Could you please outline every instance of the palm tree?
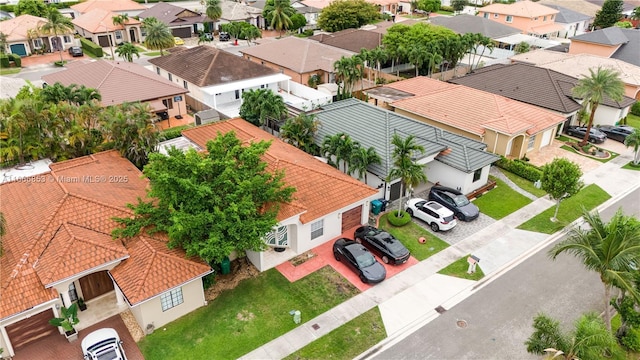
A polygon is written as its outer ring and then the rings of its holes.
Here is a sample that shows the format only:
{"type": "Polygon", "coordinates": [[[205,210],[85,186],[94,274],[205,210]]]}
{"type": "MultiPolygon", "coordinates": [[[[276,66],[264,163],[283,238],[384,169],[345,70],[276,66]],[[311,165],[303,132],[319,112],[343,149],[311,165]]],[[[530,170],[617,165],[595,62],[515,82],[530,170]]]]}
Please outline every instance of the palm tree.
{"type": "Polygon", "coordinates": [[[411,63],[415,66],[415,76],[418,78],[420,69],[429,58],[430,54],[427,54],[427,48],[423,45],[418,44],[411,48],[407,54],[408,60],[411,63]]]}
{"type": "Polygon", "coordinates": [[[394,167],[390,172],[387,178],[388,182],[399,178],[401,182],[400,200],[398,207],[398,217],[400,216],[403,202],[404,193],[407,187],[414,187],[422,182],[426,182],[427,178],[424,172],[424,165],[417,164],[413,159],[414,153],[424,153],[424,147],[416,143],[416,136],[410,135],[403,140],[397,133],[393,135],[392,142],[394,149],[392,155],[394,167]]]}
{"type": "Polygon", "coordinates": [[[62,52],[62,42],[58,35],[63,34],[69,32],[73,30],[73,25],[70,18],[64,16],[59,12],[57,8],[52,7],[48,9],[46,18],[47,22],[43,24],[40,28],[40,32],[43,33],[49,34],[53,33],[54,37],[60,41],[58,49],[60,53],[60,62],[63,63],[62,52]]]}
{"type": "Polygon", "coordinates": [[[339,156],[339,154],[337,150],[340,146],[341,138],[345,133],[340,133],[332,136],[326,135],[321,146],[321,155],[326,158],[328,164],[334,166],[339,169],[340,160],[343,160],[339,156]],[[335,158],[335,163],[331,160],[333,155],[335,158]]]}
{"type": "Polygon", "coordinates": [[[73,84],[70,86],[71,90],[70,96],[70,101],[74,103],[78,106],[80,106],[86,103],[90,102],[94,100],[101,101],[101,95],[96,88],[89,88],[84,85],[78,86],[73,84]]]}
{"type": "Polygon", "coordinates": [[[373,81],[377,83],[377,79],[378,75],[381,71],[381,65],[388,60],[388,55],[386,51],[383,47],[379,46],[370,51],[370,53],[371,61],[375,63],[377,71],[373,81]]]}
{"type": "Polygon", "coordinates": [[[167,25],[159,21],[155,18],[151,17],[144,20],[143,25],[146,30],[145,46],[152,50],[160,50],[161,57],[163,54],[163,49],[169,48],[174,45],[174,38],[170,30],[167,25]]]}
{"type": "Polygon", "coordinates": [[[288,30],[293,24],[290,18],[290,12],[291,4],[289,0],[274,0],[274,6],[271,15],[272,17],[270,25],[274,30],[279,30],[280,34],[280,38],[282,35],[282,30],[288,30]]]}
{"type": "Polygon", "coordinates": [[[243,27],[240,33],[240,37],[244,37],[246,40],[248,44],[249,47],[250,45],[252,40],[263,37],[261,31],[257,27],[252,25],[253,26],[249,26],[243,27]]]}
{"type": "Polygon", "coordinates": [[[344,168],[343,172],[346,174],[351,174],[350,167],[350,163],[353,156],[353,152],[357,145],[357,142],[353,141],[353,139],[347,134],[341,133],[335,155],[343,160],[344,168]]]}
{"type": "Polygon", "coordinates": [[[285,141],[302,150],[308,153],[315,155],[313,152],[314,142],[314,137],[319,127],[320,123],[316,118],[315,114],[300,113],[298,116],[289,119],[280,129],[280,135],[285,141]]]}
{"type": "Polygon", "coordinates": [[[624,93],[624,84],[620,78],[618,72],[607,68],[598,67],[596,71],[589,69],[590,75],[579,80],[577,84],[572,90],[574,96],[583,99],[583,106],[588,106],[590,110],[590,114],[584,138],[580,143],[581,147],[588,143],[590,131],[593,124],[593,120],[597,109],[599,105],[606,97],[616,101],[622,100],[624,93]]]}
{"type": "Polygon", "coordinates": [[[215,25],[216,21],[220,19],[222,15],[221,0],[206,0],[206,11],[205,11],[208,18],[212,20],[212,33],[215,33],[215,25]]]}
{"type": "Polygon", "coordinates": [[[634,156],[633,164],[637,166],[640,162],[640,129],[636,128],[635,127],[634,131],[625,138],[624,145],[628,148],[629,146],[633,146],[634,156]]]}
{"type": "Polygon", "coordinates": [[[125,61],[129,62],[133,62],[133,57],[134,55],[140,58],[140,56],[138,48],[133,44],[129,42],[126,42],[121,44],[116,48],[115,52],[121,57],[125,59],[125,61]]]}
{"type": "Polygon", "coordinates": [[[604,320],[608,330],[611,331],[611,314],[610,310],[611,292],[612,286],[626,291],[638,301],[640,296],[634,287],[632,278],[633,264],[640,264],[640,222],[632,216],[626,216],[619,210],[608,223],[604,223],[598,212],[590,213],[583,208],[583,216],[585,221],[589,226],[588,230],[578,227],[572,229],[569,237],[555,245],[549,252],[550,257],[555,260],[559,254],[566,252],[578,257],[583,263],[587,269],[598,272],[604,287],[604,320]]]}
{"type": "Polygon", "coordinates": [[[350,163],[350,168],[358,174],[358,178],[360,179],[364,178],[365,185],[368,183],[367,174],[367,170],[370,165],[377,164],[381,164],[381,158],[373,147],[366,148],[359,146],[357,146],[352,153],[352,157],[350,163]]]}
{"type": "Polygon", "coordinates": [[[104,122],[109,124],[107,136],[107,140],[113,142],[114,149],[118,151],[140,169],[148,162],[148,158],[150,153],[155,151],[159,142],[160,135],[152,121],[151,109],[148,104],[144,104],[139,103],[124,103],[118,106],[112,106],[103,112],[104,122]]]}
{"type": "MultiPolygon", "coordinates": [[[[124,25],[128,22],[129,18],[127,14],[122,14],[120,15],[114,16],[112,17],[112,21],[113,25],[118,26],[124,30],[126,30],[125,26],[124,25]]],[[[110,46],[112,58],[116,59],[115,58],[113,52],[113,45],[110,39],[110,46]]],[[[115,29],[114,31],[114,42],[115,40],[115,29]]]]}

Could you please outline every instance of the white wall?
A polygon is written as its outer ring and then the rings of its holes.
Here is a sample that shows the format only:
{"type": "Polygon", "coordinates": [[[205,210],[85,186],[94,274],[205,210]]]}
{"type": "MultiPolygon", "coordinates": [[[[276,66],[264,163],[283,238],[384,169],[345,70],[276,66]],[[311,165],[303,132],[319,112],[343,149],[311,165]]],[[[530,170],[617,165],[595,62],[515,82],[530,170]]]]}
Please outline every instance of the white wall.
{"type": "Polygon", "coordinates": [[[319,91],[310,87],[291,81],[282,81],[277,84],[277,86],[284,91],[289,91],[289,93],[297,97],[299,99],[292,99],[294,98],[284,96],[285,103],[300,110],[311,110],[321,106],[332,102],[332,96],[324,92],[319,91]]]}
{"type": "MultiPolygon", "coordinates": [[[[628,114],[630,108],[629,106],[623,109],[620,109],[607,106],[600,104],[595,113],[593,125],[614,125],[618,122],[624,117],[628,114]]],[[[584,102],[581,100],[576,100],[581,104],[584,102]]]]}
{"type": "Polygon", "coordinates": [[[473,173],[468,174],[453,168],[438,161],[432,161],[427,166],[426,174],[429,182],[435,183],[439,182],[443,186],[449,187],[455,189],[459,188],[462,193],[469,193],[479,188],[487,182],[489,171],[489,166],[485,167],[479,180],[474,183],[473,181],[473,173]]]}

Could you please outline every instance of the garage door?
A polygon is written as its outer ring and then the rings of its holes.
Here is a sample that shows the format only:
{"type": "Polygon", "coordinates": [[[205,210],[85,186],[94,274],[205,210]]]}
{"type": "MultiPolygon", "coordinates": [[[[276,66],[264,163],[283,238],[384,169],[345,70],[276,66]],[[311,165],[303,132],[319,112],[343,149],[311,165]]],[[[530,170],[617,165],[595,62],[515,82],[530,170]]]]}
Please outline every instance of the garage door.
{"type": "Polygon", "coordinates": [[[26,46],[23,44],[12,44],[11,46],[10,44],[10,49],[11,53],[16,54],[20,56],[27,56],[26,46]]]}
{"type": "Polygon", "coordinates": [[[172,29],[172,32],[173,36],[184,38],[190,38],[191,36],[191,27],[187,27],[185,28],[180,28],[172,29]]]}
{"type": "Polygon", "coordinates": [[[54,317],[53,311],[50,309],[13,324],[9,325],[5,328],[12,345],[15,350],[31,342],[52,334],[57,332],[57,328],[49,324],[48,321],[54,317]]]}
{"type": "Polygon", "coordinates": [[[543,134],[541,144],[540,146],[541,148],[547,146],[551,143],[551,137],[553,130],[554,129],[552,129],[545,131],[543,134]]]}
{"type": "Polygon", "coordinates": [[[351,228],[361,225],[362,206],[357,206],[359,207],[354,208],[342,213],[342,228],[341,233],[351,228]]]}
{"type": "Polygon", "coordinates": [[[98,36],[98,42],[101,47],[109,47],[110,45],[109,36],[105,35],[101,35],[103,36],[98,36]]]}

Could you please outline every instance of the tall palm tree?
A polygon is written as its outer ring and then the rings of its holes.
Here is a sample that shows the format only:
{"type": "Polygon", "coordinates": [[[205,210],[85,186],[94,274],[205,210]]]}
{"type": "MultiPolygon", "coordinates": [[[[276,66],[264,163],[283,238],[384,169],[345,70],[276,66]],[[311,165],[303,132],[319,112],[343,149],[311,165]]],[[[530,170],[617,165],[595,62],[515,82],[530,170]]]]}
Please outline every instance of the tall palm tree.
{"type": "Polygon", "coordinates": [[[633,132],[626,137],[624,143],[625,146],[628,147],[633,146],[634,156],[633,164],[637,166],[640,162],[640,129],[636,128],[635,128],[633,132]]]}
{"type": "Polygon", "coordinates": [[[365,185],[368,183],[367,170],[370,165],[377,164],[381,164],[381,158],[373,147],[365,148],[361,146],[358,146],[354,149],[350,163],[350,168],[358,174],[358,178],[360,179],[364,178],[365,185]]]}
{"type": "Polygon", "coordinates": [[[337,150],[340,146],[341,138],[345,133],[339,133],[331,136],[326,135],[321,146],[321,155],[327,159],[328,164],[332,165],[339,169],[339,166],[341,159],[337,150]],[[333,155],[335,158],[335,163],[331,160],[333,155]]]}
{"type": "Polygon", "coordinates": [[[79,106],[94,100],[101,101],[101,95],[97,89],[93,88],[89,88],[84,85],[78,86],[74,84],[71,86],[70,101],[74,103],[79,106]]]}
{"type": "Polygon", "coordinates": [[[174,45],[174,38],[170,30],[167,25],[159,21],[155,18],[151,17],[144,20],[143,25],[145,28],[147,34],[145,40],[145,46],[152,50],[160,50],[161,57],[163,55],[163,49],[169,48],[174,45]]]}
{"type": "Polygon", "coordinates": [[[73,25],[70,18],[64,16],[59,12],[57,8],[50,7],[47,12],[46,21],[40,28],[40,33],[53,34],[56,39],[58,39],[60,47],[58,48],[60,55],[60,62],[63,62],[62,53],[62,41],[57,35],[71,32],[73,29],[73,25]]]}
{"type": "Polygon", "coordinates": [[[140,58],[140,56],[138,48],[133,44],[129,42],[126,42],[121,44],[115,49],[116,54],[117,54],[128,62],[133,62],[133,57],[134,55],[140,58]]]}
{"type": "Polygon", "coordinates": [[[338,146],[337,146],[335,155],[343,160],[344,168],[343,172],[346,174],[351,174],[350,167],[350,163],[353,156],[353,152],[356,147],[357,142],[356,142],[347,134],[342,133],[339,139],[338,146]]]}
{"type": "Polygon", "coordinates": [[[611,331],[611,314],[610,310],[611,292],[613,286],[627,292],[638,301],[640,296],[634,287],[632,274],[634,264],[640,263],[640,222],[632,216],[626,216],[619,210],[608,223],[605,223],[597,212],[590,213],[583,208],[583,216],[585,221],[589,226],[588,230],[578,227],[572,229],[569,237],[555,245],[549,252],[550,257],[555,260],[559,254],[566,252],[575,256],[581,260],[587,269],[598,272],[604,287],[604,320],[608,330],[611,331]]]}
{"type": "Polygon", "coordinates": [[[302,150],[308,153],[313,153],[314,137],[319,127],[320,123],[315,114],[300,113],[298,116],[289,119],[280,129],[280,135],[285,141],[302,150]]]}
{"type": "Polygon", "coordinates": [[[212,20],[212,33],[215,33],[215,25],[216,21],[220,19],[222,15],[221,0],[206,0],[205,5],[206,3],[206,10],[205,12],[208,18],[212,20]]]}
{"type": "Polygon", "coordinates": [[[418,44],[410,49],[407,55],[409,62],[415,66],[415,76],[418,77],[420,68],[424,65],[424,63],[428,61],[430,54],[427,53],[427,49],[424,45],[418,44]]]}
{"type": "Polygon", "coordinates": [[[290,18],[291,14],[290,13],[291,4],[289,0],[274,0],[274,5],[273,9],[271,13],[272,19],[270,25],[273,29],[280,31],[280,38],[282,35],[282,30],[288,30],[293,24],[290,18]]]}
{"type": "Polygon", "coordinates": [[[576,86],[572,89],[573,95],[583,100],[583,106],[588,106],[590,110],[590,114],[584,138],[580,143],[580,147],[586,145],[589,139],[590,131],[593,124],[593,120],[597,109],[599,105],[606,97],[616,101],[622,100],[624,93],[624,84],[620,78],[619,73],[611,69],[598,67],[596,71],[589,68],[590,76],[581,78],[578,82],[576,86]]]}
{"type": "Polygon", "coordinates": [[[155,151],[159,142],[160,135],[152,121],[151,109],[148,104],[144,104],[139,103],[124,103],[118,106],[110,106],[103,114],[105,122],[109,124],[108,136],[107,140],[113,142],[114,147],[124,156],[140,169],[148,162],[148,158],[150,153],[155,151]]]}
{"type": "Polygon", "coordinates": [[[370,53],[371,61],[375,63],[377,72],[376,73],[373,81],[377,83],[377,79],[379,74],[381,71],[381,65],[388,60],[388,53],[383,47],[379,46],[370,51],[370,53]]]}
{"type": "Polygon", "coordinates": [[[394,168],[390,172],[387,178],[388,182],[399,178],[401,182],[400,200],[398,207],[398,216],[400,216],[403,202],[404,193],[407,187],[414,187],[422,182],[426,182],[427,178],[424,172],[424,165],[417,164],[412,157],[417,153],[424,154],[424,146],[417,144],[415,135],[410,135],[403,139],[397,133],[392,136],[392,144],[394,148],[392,155],[394,168]]]}

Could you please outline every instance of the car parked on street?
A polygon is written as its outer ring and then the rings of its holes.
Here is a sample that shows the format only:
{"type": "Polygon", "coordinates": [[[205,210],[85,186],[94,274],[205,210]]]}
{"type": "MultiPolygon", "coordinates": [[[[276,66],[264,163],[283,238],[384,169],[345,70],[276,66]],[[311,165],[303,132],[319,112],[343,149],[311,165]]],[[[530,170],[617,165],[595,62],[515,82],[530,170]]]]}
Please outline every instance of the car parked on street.
{"type": "Polygon", "coordinates": [[[83,51],[81,47],[79,46],[71,46],[68,50],[69,54],[74,57],[82,57],[83,55],[83,51]]]}
{"type": "Polygon", "coordinates": [[[602,125],[597,128],[606,135],[610,139],[621,142],[624,142],[627,136],[631,134],[636,128],[626,125],[615,126],[607,125],[602,125]]]}
{"type": "Polygon", "coordinates": [[[118,334],[114,328],[103,328],[92,332],[83,339],[81,343],[81,347],[84,360],[127,360],[121,341],[118,334]]]}
{"type": "MultiPolygon", "coordinates": [[[[607,139],[607,135],[593,126],[590,130],[589,138],[589,142],[596,143],[603,143],[607,139]]],[[[585,137],[586,131],[586,127],[573,126],[569,126],[564,130],[568,135],[576,137],[581,139],[585,137]]]]}
{"type": "Polygon", "coordinates": [[[457,223],[453,212],[444,206],[434,201],[430,201],[420,198],[414,198],[407,201],[405,205],[405,210],[410,215],[423,221],[430,226],[430,227],[434,232],[450,230],[455,227],[457,223]]]}
{"type": "Polygon", "coordinates": [[[389,233],[377,228],[370,226],[363,226],[356,229],[354,235],[355,241],[362,244],[373,253],[379,256],[385,264],[399,265],[407,262],[410,256],[409,250],[398,240],[389,233]]]}
{"type": "Polygon", "coordinates": [[[338,261],[343,262],[360,277],[361,281],[365,283],[378,283],[384,280],[386,276],[386,270],[384,266],[376,260],[374,256],[361,244],[349,239],[341,238],[334,243],[333,248],[334,257],[338,261]]]}
{"type": "Polygon", "coordinates": [[[220,32],[219,35],[219,41],[223,42],[230,41],[230,35],[226,32],[220,32]]]}
{"type": "Polygon", "coordinates": [[[435,185],[431,188],[428,197],[429,200],[434,201],[446,207],[452,211],[457,219],[463,221],[471,221],[479,217],[479,210],[477,206],[469,201],[467,197],[458,190],[442,186],[435,185]]]}

